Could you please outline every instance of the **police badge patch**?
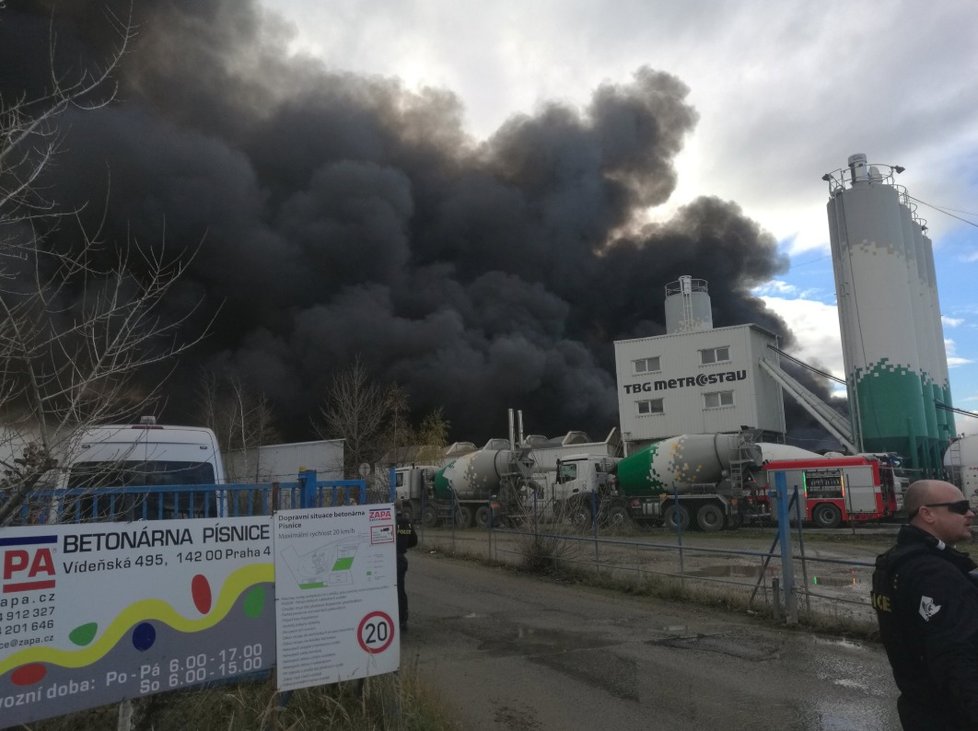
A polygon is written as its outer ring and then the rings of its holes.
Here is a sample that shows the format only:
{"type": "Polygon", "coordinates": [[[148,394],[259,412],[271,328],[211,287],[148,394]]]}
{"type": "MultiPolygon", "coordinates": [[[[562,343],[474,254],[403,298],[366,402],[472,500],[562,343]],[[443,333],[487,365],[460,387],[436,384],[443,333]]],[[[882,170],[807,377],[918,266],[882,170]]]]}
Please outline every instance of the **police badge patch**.
{"type": "Polygon", "coordinates": [[[919,612],[920,616],[927,622],[941,610],[941,605],[936,605],[933,599],[927,596],[922,596],[920,601],[919,612]]]}

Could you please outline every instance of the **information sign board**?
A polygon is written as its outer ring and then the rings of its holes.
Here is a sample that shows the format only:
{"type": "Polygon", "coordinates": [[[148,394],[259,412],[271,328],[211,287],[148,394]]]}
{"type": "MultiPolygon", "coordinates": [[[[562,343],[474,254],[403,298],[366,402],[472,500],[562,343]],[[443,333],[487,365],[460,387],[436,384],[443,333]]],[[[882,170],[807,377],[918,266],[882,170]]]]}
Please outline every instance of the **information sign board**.
{"type": "Polygon", "coordinates": [[[274,600],[274,568],[270,517],[261,517],[57,525],[0,530],[0,714],[3,725],[16,725],[134,697],[221,679],[269,668],[275,659],[274,600]]]}
{"type": "Polygon", "coordinates": [[[397,609],[394,508],[389,504],[281,511],[275,514],[275,564],[277,675],[279,690],[289,690],[397,671],[400,658],[399,638],[396,628],[397,609]]]}

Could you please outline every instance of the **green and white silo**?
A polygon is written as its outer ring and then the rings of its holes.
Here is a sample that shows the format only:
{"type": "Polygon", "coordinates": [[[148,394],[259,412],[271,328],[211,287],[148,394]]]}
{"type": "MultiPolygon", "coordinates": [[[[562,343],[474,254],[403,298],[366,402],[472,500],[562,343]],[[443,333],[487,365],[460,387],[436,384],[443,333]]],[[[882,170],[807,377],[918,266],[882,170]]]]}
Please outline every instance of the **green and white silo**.
{"type": "Polygon", "coordinates": [[[957,435],[953,412],[948,409],[953,406],[951,396],[945,342],[938,294],[932,242],[926,234],[926,224],[918,220],[915,232],[915,239],[919,250],[918,257],[921,273],[925,304],[930,316],[930,332],[932,339],[931,347],[936,356],[933,390],[935,401],[949,407],[947,409],[937,408],[939,440],[942,453],[946,448],[950,439],[957,435]]]}
{"type": "Polygon", "coordinates": [[[922,370],[917,338],[917,316],[914,309],[919,300],[909,283],[911,268],[907,254],[914,246],[905,242],[898,189],[893,184],[893,166],[868,166],[865,154],[850,155],[848,167],[824,178],[830,182],[830,197],[827,206],[844,361],[853,431],[865,452],[897,452],[903,456],[908,467],[929,470],[930,437],[924,409],[922,370]]]}
{"type": "Polygon", "coordinates": [[[935,390],[939,368],[939,356],[933,331],[933,315],[928,293],[926,257],[921,245],[921,225],[915,215],[916,207],[902,186],[896,186],[900,202],[899,210],[907,263],[909,267],[907,285],[910,291],[914,317],[914,327],[918,351],[922,389],[922,402],[926,426],[926,450],[925,463],[930,471],[938,469],[943,456],[937,403],[943,398],[936,398],[935,390]]]}

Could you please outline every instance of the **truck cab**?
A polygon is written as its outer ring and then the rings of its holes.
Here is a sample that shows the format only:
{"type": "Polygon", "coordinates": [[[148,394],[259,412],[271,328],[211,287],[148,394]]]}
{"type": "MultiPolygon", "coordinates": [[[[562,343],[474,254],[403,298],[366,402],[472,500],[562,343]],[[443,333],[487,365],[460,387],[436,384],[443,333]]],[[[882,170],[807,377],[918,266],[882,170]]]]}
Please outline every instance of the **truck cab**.
{"type": "Polygon", "coordinates": [[[609,486],[609,481],[615,461],[610,458],[585,454],[568,456],[557,460],[556,481],[556,499],[567,499],[583,493],[588,494],[601,491],[609,486]]]}
{"type": "Polygon", "coordinates": [[[558,459],[554,476],[552,500],[555,507],[555,513],[564,513],[576,525],[590,524],[592,513],[599,502],[600,496],[614,491],[615,487],[613,473],[617,459],[587,454],[577,454],[558,459]]]}
{"type": "MultiPolygon", "coordinates": [[[[783,474],[789,497],[797,490],[802,520],[821,528],[837,528],[845,522],[862,522],[892,517],[898,509],[897,486],[892,467],[873,455],[858,455],[848,457],[799,460],[771,461],[764,465],[764,485],[769,496],[773,494],[778,476],[783,474]]],[[[776,499],[770,497],[772,515],[777,516],[776,499]]],[[[792,507],[788,517],[793,521],[795,513],[792,507]]]]}
{"type": "Polygon", "coordinates": [[[433,496],[434,475],[439,468],[433,465],[415,465],[415,466],[395,468],[395,499],[409,509],[412,520],[420,520],[422,516],[422,506],[431,500],[433,496]]]}

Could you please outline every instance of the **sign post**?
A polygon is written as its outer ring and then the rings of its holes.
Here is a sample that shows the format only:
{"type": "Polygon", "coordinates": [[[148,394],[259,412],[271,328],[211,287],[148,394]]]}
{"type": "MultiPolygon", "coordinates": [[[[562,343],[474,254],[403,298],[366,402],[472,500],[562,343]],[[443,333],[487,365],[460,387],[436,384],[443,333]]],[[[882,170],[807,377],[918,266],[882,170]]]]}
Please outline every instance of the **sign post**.
{"type": "Polygon", "coordinates": [[[783,469],[775,472],[775,481],[778,516],[778,537],[781,547],[781,556],[785,613],[787,624],[797,624],[798,620],[793,561],[789,524],[789,502],[786,477],[783,469]]]}

